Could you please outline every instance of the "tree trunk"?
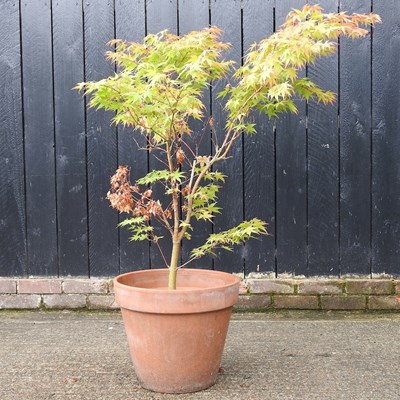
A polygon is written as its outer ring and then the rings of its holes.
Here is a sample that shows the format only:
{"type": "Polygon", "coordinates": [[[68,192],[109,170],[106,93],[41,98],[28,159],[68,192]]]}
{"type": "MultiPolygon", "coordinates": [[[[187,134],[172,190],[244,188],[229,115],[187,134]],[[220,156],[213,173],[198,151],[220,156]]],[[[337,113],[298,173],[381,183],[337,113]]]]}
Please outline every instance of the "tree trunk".
{"type": "Polygon", "coordinates": [[[173,241],[173,246],[172,250],[170,266],[169,267],[169,280],[168,287],[171,291],[176,289],[176,281],[178,268],[179,264],[179,260],[181,247],[181,242],[179,241],[173,241]]]}

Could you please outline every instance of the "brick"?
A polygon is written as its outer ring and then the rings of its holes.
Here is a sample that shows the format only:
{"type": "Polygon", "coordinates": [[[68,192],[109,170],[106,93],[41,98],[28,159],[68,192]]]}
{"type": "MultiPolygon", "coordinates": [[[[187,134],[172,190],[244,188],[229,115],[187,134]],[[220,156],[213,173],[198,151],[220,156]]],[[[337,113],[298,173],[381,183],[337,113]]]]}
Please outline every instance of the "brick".
{"type": "Polygon", "coordinates": [[[259,311],[264,310],[271,305],[271,300],[270,296],[266,295],[240,295],[238,302],[234,307],[235,310],[240,311],[259,311]]]}
{"type": "Polygon", "coordinates": [[[107,293],[114,293],[113,282],[113,280],[112,279],[108,279],[106,280],[105,281],[105,285],[107,289],[107,293]]]}
{"type": "Polygon", "coordinates": [[[327,310],[361,310],[366,309],[366,296],[321,296],[321,301],[322,309],[327,310]]]}
{"type": "Polygon", "coordinates": [[[114,293],[114,291],[113,280],[109,280],[108,283],[108,287],[109,293],[115,294],[114,293]]]}
{"type": "Polygon", "coordinates": [[[265,293],[278,294],[290,294],[294,293],[294,289],[292,281],[271,280],[263,279],[247,279],[247,284],[250,293],[255,294],[265,293]]]}
{"type": "Polygon", "coordinates": [[[304,281],[300,281],[298,284],[298,293],[301,294],[341,294],[343,290],[343,282],[339,281],[325,280],[308,280],[304,281]]]}
{"type": "Polygon", "coordinates": [[[318,298],[317,296],[293,295],[274,295],[273,298],[273,307],[279,309],[319,309],[318,298]]]}
{"type": "Polygon", "coordinates": [[[93,294],[95,295],[89,295],[87,299],[87,308],[90,309],[96,309],[100,310],[107,309],[117,309],[119,308],[115,301],[114,296],[110,295],[99,295],[93,294]]]}
{"type": "Polygon", "coordinates": [[[108,289],[108,285],[107,280],[103,279],[69,279],[63,281],[63,292],[69,294],[90,294],[103,293],[107,293],[108,289]]]}
{"type": "Polygon", "coordinates": [[[16,282],[15,280],[7,279],[0,279],[0,294],[14,294],[17,292],[16,287],[16,282]]]}
{"type": "Polygon", "coordinates": [[[54,279],[20,279],[18,282],[18,293],[29,294],[50,294],[61,293],[61,281],[54,279]]]}
{"type": "Polygon", "coordinates": [[[55,294],[53,295],[44,295],[44,304],[46,308],[50,309],[54,308],[55,309],[67,309],[86,308],[86,296],[82,294],[55,294]]]}
{"type": "Polygon", "coordinates": [[[240,285],[239,290],[239,294],[246,294],[248,293],[248,289],[246,284],[243,282],[241,282],[240,285]]]}
{"type": "Polygon", "coordinates": [[[0,309],[36,309],[40,307],[41,301],[41,295],[10,294],[11,295],[0,295],[0,309]]]}
{"type": "Polygon", "coordinates": [[[390,280],[380,280],[368,279],[366,280],[348,280],[346,284],[348,294],[393,294],[394,290],[393,282],[390,280]]]}
{"type": "Polygon", "coordinates": [[[370,296],[369,299],[369,309],[374,310],[400,310],[400,296],[370,296]]]}

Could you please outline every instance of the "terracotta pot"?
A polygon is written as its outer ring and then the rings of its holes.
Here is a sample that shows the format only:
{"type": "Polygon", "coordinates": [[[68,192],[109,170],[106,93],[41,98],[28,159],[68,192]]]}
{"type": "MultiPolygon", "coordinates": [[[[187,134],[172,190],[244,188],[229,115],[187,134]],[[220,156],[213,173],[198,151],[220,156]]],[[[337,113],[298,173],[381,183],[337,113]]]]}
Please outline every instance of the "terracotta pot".
{"type": "Polygon", "coordinates": [[[168,269],[138,271],[120,275],[114,279],[115,298],[121,308],[131,355],[135,371],[142,386],[153,391],[165,393],[185,393],[198,391],[212,386],[216,381],[232,309],[238,298],[239,278],[227,273],[207,270],[183,269],[178,272],[177,291],[166,290],[168,279],[168,269]]]}

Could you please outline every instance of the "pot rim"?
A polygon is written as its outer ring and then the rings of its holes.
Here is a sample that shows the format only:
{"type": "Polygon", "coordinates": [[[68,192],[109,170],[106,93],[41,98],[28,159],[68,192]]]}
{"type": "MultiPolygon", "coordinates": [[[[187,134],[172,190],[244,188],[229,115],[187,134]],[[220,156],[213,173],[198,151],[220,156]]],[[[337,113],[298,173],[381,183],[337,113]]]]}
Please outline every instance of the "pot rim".
{"type": "Polygon", "coordinates": [[[231,281],[223,285],[208,286],[204,287],[192,288],[179,288],[178,286],[176,290],[171,290],[167,288],[145,288],[127,284],[120,282],[120,279],[132,275],[141,275],[139,274],[147,275],[163,273],[163,274],[168,275],[168,268],[159,268],[155,269],[148,269],[136,271],[132,271],[118,275],[113,280],[114,288],[116,285],[124,287],[128,287],[138,291],[148,292],[149,291],[157,291],[157,293],[167,292],[172,295],[179,295],[185,292],[191,292],[209,290],[214,290],[220,288],[226,288],[230,287],[240,283],[240,278],[236,275],[221,271],[201,269],[191,268],[183,268],[179,269],[178,274],[193,273],[199,272],[203,275],[209,274],[214,276],[219,275],[226,280],[229,278],[231,281]]]}
{"type": "MultiPolygon", "coordinates": [[[[236,303],[238,299],[240,280],[238,276],[224,272],[211,270],[193,269],[181,269],[178,275],[178,285],[179,283],[179,277],[186,277],[188,281],[181,283],[188,287],[170,291],[167,287],[168,277],[168,268],[163,269],[144,270],[129,272],[118,276],[114,278],[114,290],[116,302],[121,308],[135,311],[162,314],[181,314],[207,312],[231,307],[236,303]],[[153,274],[163,278],[163,283],[165,275],[165,285],[159,286],[160,280],[156,281],[159,287],[139,287],[135,286],[135,282],[121,283],[121,280],[134,276],[140,277],[140,275],[148,276],[148,281],[152,280],[151,276],[153,274]],[[196,275],[202,276],[201,280],[202,284],[206,282],[203,286],[198,287],[194,287],[196,280],[196,275]],[[213,282],[213,277],[217,279],[217,283],[213,282]],[[209,286],[206,285],[210,282],[209,286]]],[[[143,282],[139,280],[139,285],[143,282]]]]}

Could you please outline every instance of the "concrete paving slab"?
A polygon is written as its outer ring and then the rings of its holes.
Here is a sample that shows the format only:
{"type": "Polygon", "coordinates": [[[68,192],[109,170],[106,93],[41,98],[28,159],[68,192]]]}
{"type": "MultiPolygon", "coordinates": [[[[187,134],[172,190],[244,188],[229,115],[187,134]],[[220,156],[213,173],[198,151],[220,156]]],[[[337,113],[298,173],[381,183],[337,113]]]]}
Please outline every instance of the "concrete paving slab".
{"type": "Polygon", "coordinates": [[[400,400],[400,382],[398,368],[400,357],[400,314],[375,314],[300,312],[285,312],[270,314],[235,314],[231,323],[222,364],[223,369],[215,386],[203,392],[184,395],[162,395],[141,389],[132,369],[120,314],[116,312],[103,313],[73,312],[0,312],[0,400],[59,400],[63,399],[80,400],[140,400],[195,399],[308,400],[334,399],[359,400],[400,400]]]}

